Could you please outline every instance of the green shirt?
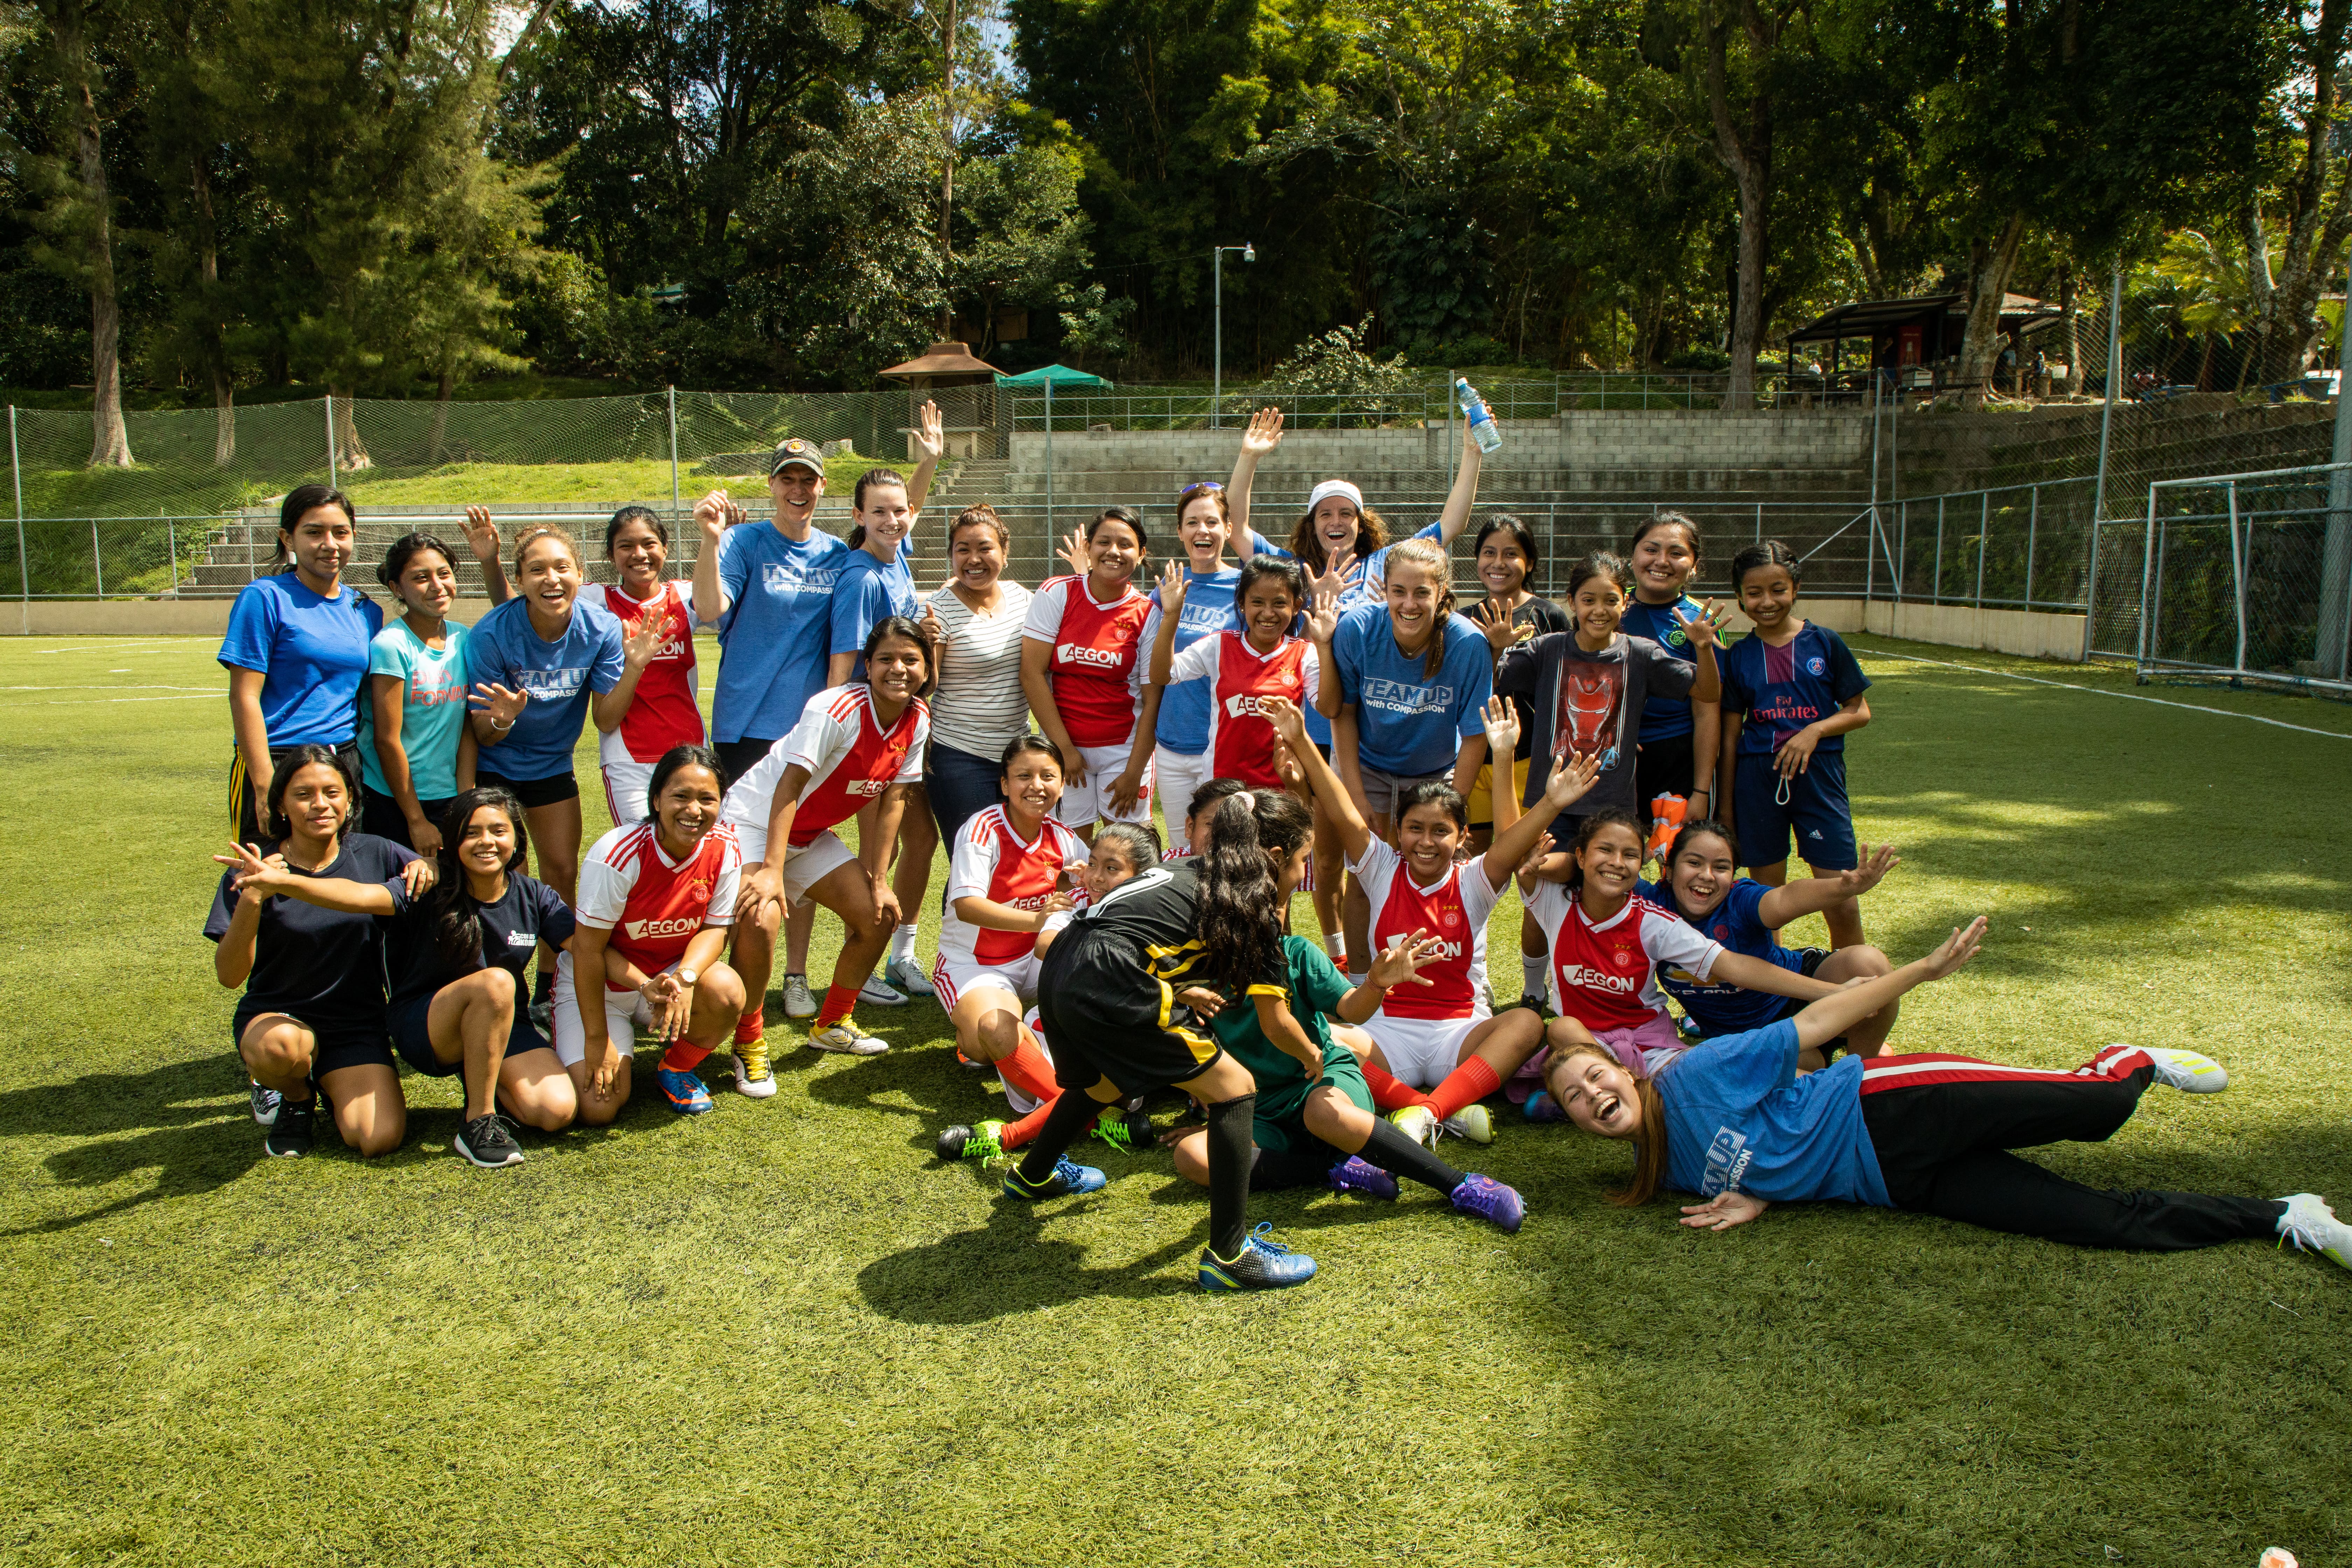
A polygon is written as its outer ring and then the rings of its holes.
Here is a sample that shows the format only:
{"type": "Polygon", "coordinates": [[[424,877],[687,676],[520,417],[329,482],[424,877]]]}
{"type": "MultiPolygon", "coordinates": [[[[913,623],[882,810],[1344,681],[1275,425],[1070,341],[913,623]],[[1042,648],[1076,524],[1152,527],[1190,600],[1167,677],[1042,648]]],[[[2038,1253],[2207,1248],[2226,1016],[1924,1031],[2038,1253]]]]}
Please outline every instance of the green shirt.
{"type": "MultiPolygon", "coordinates": [[[[1298,1059],[1274,1045],[1259,1028],[1254,999],[1246,995],[1229,1003],[1208,1026],[1217,1041],[1250,1071],[1257,1083],[1255,1116],[1276,1121],[1297,1113],[1314,1084],[1298,1059]]],[[[1334,1040],[1328,1020],[1351,987],[1316,942],[1296,935],[1283,938],[1288,1005],[1294,1016],[1328,1062],[1336,1054],[1352,1059],[1352,1054],[1334,1040]]]]}

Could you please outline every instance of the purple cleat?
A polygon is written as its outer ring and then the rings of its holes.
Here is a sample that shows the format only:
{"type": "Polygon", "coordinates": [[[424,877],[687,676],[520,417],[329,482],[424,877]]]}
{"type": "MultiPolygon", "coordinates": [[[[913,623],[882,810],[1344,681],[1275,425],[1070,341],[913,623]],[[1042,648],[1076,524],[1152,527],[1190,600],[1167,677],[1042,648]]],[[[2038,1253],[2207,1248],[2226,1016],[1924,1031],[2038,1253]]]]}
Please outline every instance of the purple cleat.
{"type": "Polygon", "coordinates": [[[1507,1233],[1516,1233],[1520,1227],[1526,1211],[1520,1196],[1513,1188],[1481,1174],[1470,1174],[1451,1194],[1452,1205],[1460,1212],[1485,1218],[1507,1233]]]}
{"type": "Polygon", "coordinates": [[[1334,1191],[1339,1193],[1357,1192],[1372,1197],[1393,1201],[1399,1196],[1399,1184],[1395,1176],[1358,1156],[1352,1155],[1328,1172],[1328,1179],[1334,1191]]]}
{"type": "Polygon", "coordinates": [[[1524,1103],[1523,1110],[1526,1120],[1539,1122],[1555,1121],[1566,1119],[1564,1111],[1548,1091],[1539,1089],[1530,1094],[1524,1103]]]}

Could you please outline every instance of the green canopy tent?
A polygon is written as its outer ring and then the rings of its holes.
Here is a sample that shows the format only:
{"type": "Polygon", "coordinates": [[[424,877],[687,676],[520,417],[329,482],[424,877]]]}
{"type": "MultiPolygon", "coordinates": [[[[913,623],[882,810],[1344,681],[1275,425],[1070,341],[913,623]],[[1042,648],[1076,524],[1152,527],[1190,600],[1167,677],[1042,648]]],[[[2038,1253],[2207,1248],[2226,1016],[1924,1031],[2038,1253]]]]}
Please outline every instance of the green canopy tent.
{"type": "Polygon", "coordinates": [[[1078,389],[1107,390],[1114,385],[1108,380],[1055,363],[1015,375],[998,374],[995,384],[1000,387],[1040,389],[1049,386],[1061,390],[1078,389]]]}

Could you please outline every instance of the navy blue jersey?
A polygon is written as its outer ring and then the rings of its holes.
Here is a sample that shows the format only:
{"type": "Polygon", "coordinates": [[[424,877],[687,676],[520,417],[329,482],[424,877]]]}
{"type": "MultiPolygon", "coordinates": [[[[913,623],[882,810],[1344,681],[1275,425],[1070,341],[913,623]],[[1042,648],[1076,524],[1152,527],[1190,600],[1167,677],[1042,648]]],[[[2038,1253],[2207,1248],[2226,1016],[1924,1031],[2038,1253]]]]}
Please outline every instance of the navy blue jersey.
{"type": "MultiPolygon", "coordinates": [[[[241,1016],[281,1011],[317,1029],[383,1029],[385,1000],[383,923],[377,917],[327,910],[283,894],[264,900],[256,931],[255,958],[238,1009],[241,1016]]],[[[402,868],[416,858],[403,847],[380,837],[354,832],[341,839],[335,859],[313,872],[289,866],[295,876],[372,883],[396,879],[402,868]]],[[[236,870],[233,867],[221,876],[203,933],[215,943],[224,939],[241,895],[231,890],[236,870]]]]}
{"type": "MultiPolygon", "coordinates": [[[[1738,750],[1741,755],[1770,755],[1796,732],[1832,714],[1872,685],[1842,637],[1814,622],[1808,622],[1790,642],[1776,647],[1752,634],[1731,645],[1722,657],[1723,708],[1744,717],[1738,750]]],[[[1843,752],[1843,736],[1831,735],[1820,741],[1816,754],[1843,752]]]]}
{"type": "MultiPolygon", "coordinates": [[[[573,912],[552,889],[532,878],[509,871],[504,895],[494,903],[476,903],[481,935],[480,968],[503,967],[515,978],[518,996],[529,996],[524,973],[540,941],[558,947],[572,935],[576,924],[573,912]]],[[[420,996],[428,996],[476,970],[451,966],[439,953],[422,901],[411,900],[401,882],[387,882],[404,931],[396,950],[406,961],[398,967],[391,998],[395,1008],[420,996]]]]}
{"type": "MultiPolygon", "coordinates": [[[[1652,605],[1635,598],[1625,605],[1620,629],[1629,636],[1648,638],[1673,658],[1696,665],[1696,652],[1682,626],[1676,612],[1695,621],[1701,614],[1701,605],[1685,595],[1666,605],[1652,605]]],[[[1691,703],[1686,698],[1675,698],[1653,690],[1643,704],[1637,740],[1644,743],[1692,734],[1695,726],[1691,703]]]]}
{"type": "MultiPolygon", "coordinates": [[[[1717,909],[1703,919],[1694,919],[1679,905],[1669,883],[1641,883],[1639,894],[1672,912],[1727,950],[1770,963],[1791,973],[1803,973],[1801,954],[1775,943],[1759,913],[1760,901],[1770,889],[1748,878],[1739,878],[1717,909]]],[[[1790,999],[1770,993],[1746,989],[1725,982],[1703,982],[1677,964],[1663,961],[1655,966],[1655,981],[1709,1036],[1754,1030],[1778,1019],[1792,1005],[1790,999]]]]}

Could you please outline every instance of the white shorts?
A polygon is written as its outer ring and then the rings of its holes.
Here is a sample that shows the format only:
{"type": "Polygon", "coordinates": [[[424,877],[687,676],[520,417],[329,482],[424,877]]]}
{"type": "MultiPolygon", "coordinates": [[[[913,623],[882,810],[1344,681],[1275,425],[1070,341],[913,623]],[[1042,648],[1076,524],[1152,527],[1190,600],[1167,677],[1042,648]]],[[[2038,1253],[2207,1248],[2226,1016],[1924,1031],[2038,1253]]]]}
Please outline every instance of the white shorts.
{"type": "Polygon", "coordinates": [[[1487,1021],[1490,1015],[1482,1010],[1466,1017],[1436,1019],[1393,1017],[1383,1010],[1375,1013],[1362,1027],[1370,1035],[1393,1076],[1412,1089],[1433,1089],[1459,1065],[1462,1042],[1471,1031],[1487,1021]]]}
{"type": "Polygon", "coordinates": [[[1161,802],[1170,839],[1180,838],[1184,830],[1184,820],[1195,791],[1211,777],[1209,752],[1189,755],[1160,746],[1153,752],[1154,788],[1161,802]]]}
{"type": "Polygon", "coordinates": [[[1086,828],[1098,820],[1126,822],[1149,826],[1155,773],[1149,760],[1147,763],[1133,810],[1125,816],[1112,816],[1109,807],[1112,784],[1126,771],[1131,752],[1128,745],[1079,748],[1087,773],[1085,784],[1067,786],[1055,812],[1062,823],[1074,828],[1086,828]]]}
{"type": "Polygon", "coordinates": [[[1016,959],[990,963],[952,961],[943,952],[936,958],[929,975],[941,1010],[951,1010],[963,994],[980,987],[993,987],[1010,993],[1017,1006],[1035,1001],[1041,961],[1033,954],[1016,959]]]}
{"type": "MultiPolygon", "coordinates": [[[[556,981],[552,990],[551,1037],[560,1062],[568,1068],[585,1061],[585,1031],[577,1003],[577,990],[572,952],[559,952],[556,981]]],[[[641,993],[634,989],[617,991],[607,986],[604,990],[605,1022],[612,1046],[623,1057],[633,1057],[635,1028],[654,1026],[650,1006],[641,993]]],[[[674,963],[661,973],[670,973],[678,966],[674,963]]]]}
{"type": "MultiPolygon", "coordinates": [[[[780,871],[786,905],[795,908],[805,901],[808,889],[835,869],[857,858],[834,832],[826,831],[806,845],[788,849],[780,871]]],[[[751,827],[739,822],[736,826],[744,866],[765,862],[766,825],[751,827]]]]}
{"type": "Polygon", "coordinates": [[[605,762],[599,764],[612,819],[615,826],[632,826],[649,816],[648,793],[656,763],[633,761],[605,762]]]}

